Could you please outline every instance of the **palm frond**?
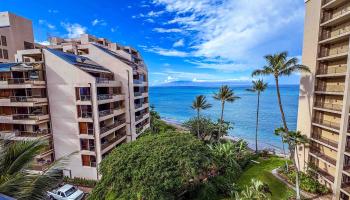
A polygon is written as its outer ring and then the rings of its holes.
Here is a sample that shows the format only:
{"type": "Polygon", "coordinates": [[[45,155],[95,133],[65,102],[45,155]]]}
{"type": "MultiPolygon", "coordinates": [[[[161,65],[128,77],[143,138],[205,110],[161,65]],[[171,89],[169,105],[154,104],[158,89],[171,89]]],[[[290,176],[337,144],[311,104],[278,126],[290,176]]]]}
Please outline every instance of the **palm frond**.
{"type": "Polygon", "coordinates": [[[310,72],[310,71],[309,67],[308,67],[304,65],[295,65],[291,66],[279,72],[280,75],[284,75],[288,76],[295,72],[310,72]]]}

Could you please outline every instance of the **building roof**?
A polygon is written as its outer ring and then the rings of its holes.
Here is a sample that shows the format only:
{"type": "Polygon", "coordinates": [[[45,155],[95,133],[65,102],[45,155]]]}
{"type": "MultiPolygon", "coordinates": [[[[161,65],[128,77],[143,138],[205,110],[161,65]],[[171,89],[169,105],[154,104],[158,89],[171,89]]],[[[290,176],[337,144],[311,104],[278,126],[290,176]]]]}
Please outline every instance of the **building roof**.
{"type": "Polygon", "coordinates": [[[11,67],[13,67],[18,65],[21,63],[0,63],[0,72],[2,72],[11,71],[11,67]]]}
{"type": "Polygon", "coordinates": [[[89,70],[95,71],[99,71],[107,73],[112,73],[111,71],[104,67],[100,65],[86,57],[75,55],[76,54],[66,53],[58,50],[50,49],[46,49],[50,52],[61,58],[71,64],[78,67],[83,70],[86,71],[91,71],[89,70]]]}

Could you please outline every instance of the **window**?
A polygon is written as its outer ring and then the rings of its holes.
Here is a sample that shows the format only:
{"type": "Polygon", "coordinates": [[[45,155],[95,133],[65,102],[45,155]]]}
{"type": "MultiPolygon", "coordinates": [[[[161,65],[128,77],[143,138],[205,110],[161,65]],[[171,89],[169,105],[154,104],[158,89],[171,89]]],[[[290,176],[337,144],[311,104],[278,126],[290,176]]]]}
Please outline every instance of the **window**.
{"type": "Polygon", "coordinates": [[[5,36],[1,36],[1,40],[2,46],[7,46],[6,36],[5,38],[5,36]]]}
{"type": "Polygon", "coordinates": [[[2,53],[3,51],[2,55],[3,53],[3,58],[5,59],[9,59],[8,55],[8,51],[5,49],[3,49],[2,53]]]}
{"type": "Polygon", "coordinates": [[[34,49],[34,47],[33,43],[28,42],[24,41],[24,49],[34,49]]]}

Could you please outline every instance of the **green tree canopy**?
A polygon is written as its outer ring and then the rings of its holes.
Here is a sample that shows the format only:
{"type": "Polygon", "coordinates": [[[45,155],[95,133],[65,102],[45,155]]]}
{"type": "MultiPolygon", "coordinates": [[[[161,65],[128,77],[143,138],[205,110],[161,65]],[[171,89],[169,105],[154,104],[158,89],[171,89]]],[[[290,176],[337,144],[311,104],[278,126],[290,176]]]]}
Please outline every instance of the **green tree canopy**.
{"type": "Polygon", "coordinates": [[[208,175],[215,165],[212,152],[207,145],[190,134],[180,133],[168,133],[164,134],[147,135],[131,143],[124,144],[113,151],[102,162],[100,166],[100,171],[102,174],[102,178],[93,191],[89,199],[175,199],[196,188],[208,175]]]}

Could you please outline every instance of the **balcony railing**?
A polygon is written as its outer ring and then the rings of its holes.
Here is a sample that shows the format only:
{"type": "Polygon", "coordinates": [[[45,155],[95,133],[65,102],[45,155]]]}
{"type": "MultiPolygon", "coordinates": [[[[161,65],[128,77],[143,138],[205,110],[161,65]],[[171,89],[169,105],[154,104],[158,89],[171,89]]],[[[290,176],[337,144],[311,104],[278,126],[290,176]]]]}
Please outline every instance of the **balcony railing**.
{"type": "Polygon", "coordinates": [[[333,140],[331,140],[327,138],[320,136],[322,135],[316,134],[312,134],[312,138],[326,144],[336,148],[338,147],[338,142],[333,140]]]}
{"type": "Polygon", "coordinates": [[[126,131],[122,131],[122,132],[117,133],[115,137],[111,139],[106,139],[106,141],[105,142],[101,144],[102,149],[104,149],[108,147],[125,136],[126,136],[126,131]]]}
{"type": "Polygon", "coordinates": [[[98,100],[102,100],[113,99],[113,95],[111,94],[100,94],[98,95],[97,96],[98,100]]]}
{"type": "Polygon", "coordinates": [[[42,81],[44,80],[37,79],[21,78],[9,78],[8,80],[7,78],[8,84],[32,84],[36,82],[34,81],[42,81]]]}
{"type": "Polygon", "coordinates": [[[341,111],[342,109],[342,105],[338,104],[326,103],[318,101],[316,101],[314,106],[317,107],[321,108],[334,110],[337,111],[341,111]]]}
{"type": "Polygon", "coordinates": [[[334,0],[324,0],[322,5],[325,5],[334,0]]]}
{"type": "Polygon", "coordinates": [[[119,120],[112,124],[104,127],[100,128],[100,130],[102,134],[121,125],[121,124],[125,123],[126,120],[124,118],[123,120],[119,120]]]}
{"type": "Polygon", "coordinates": [[[349,13],[350,11],[349,9],[340,9],[340,11],[331,13],[325,13],[323,19],[322,18],[322,23],[324,23],[334,19],[341,16],[349,13]]]}
{"type": "Polygon", "coordinates": [[[142,84],[143,82],[143,80],[135,79],[133,81],[134,84],[142,84]]]}
{"type": "Polygon", "coordinates": [[[34,99],[37,98],[45,98],[47,97],[37,96],[11,96],[10,99],[11,102],[34,102],[34,99]]]}
{"type": "Polygon", "coordinates": [[[335,38],[341,35],[344,35],[350,33],[350,31],[344,31],[344,29],[338,29],[340,30],[329,32],[331,31],[326,31],[322,33],[321,37],[321,41],[324,40],[335,38]]]}
{"type": "Polygon", "coordinates": [[[310,149],[310,153],[311,153],[324,160],[334,165],[336,165],[336,160],[328,156],[321,152],[319,151],[321,150],[311,147],[310,149]]]}
{"type": "Polygon", "coordinates": [[[107,84],[112,81],[114,80],[111,80],[108,78],[96,77],[96,82],[102,84],[107,84]]]}
{"type": "Polygon", "coordinates": [[[82,145],[81,148],[81,150],[91,151],[95,151],[95,147],[92,145],[82,145]]]}
{"type": "Polygon", "coordinates": [[[47,135],[51,132],[50,131],[49,129],[44,129],[46,130],[41,130],[33,132],[29,131],[15,131],[15,136],[18,137],[38,137],[47,135]]]}
{"type": "Polygon", "coordinates": [[[331,182],[334,182],[334,177],[327,172],[323,170],[318,168],[317,171],[317,173],[321,175],[321,176],[325,178],[331,182]]]}
{"type": "Polygon", "coordinates": [[[134,92],[134,95],[135,97],[142,96],[142,92],[134,92]]]}
{"type": "Polygon", "coordinates": [[[99,111],[99,116],[102,117],[109,115],[113,113],[113,110],[109,109],[111,110],[105,110],[99,111]]]}
{"type": "Polygon", "coordinates": [[[135,120],[136,122],[142,119],[143,117],[143,115],[138,115],[140,116],[135,116],[135,120]]]}
{"type": "Polygon", "coordinates": [[[345,88],[345,86],[343,85],[331,85],[327,86],[323,85],[317,85],[316,87],[316,91],[327,92],[344,92],[345,88]]]}
{"type": "Polygon", "coordinates": [[[40,113],[39,113],[37,114],[15,114],[11,116],[13,116],[13,120],[40,120],[40,117],[48,114],[40,113]]]}
{"type": "Polygon", "coordinates": [[[346,67],[321,67],[317,70],[317,74],[319,75],[332,74],[337,74],[346,73],[346,69],[347,71],[346,67]]]}
{"type": "Polygon", "coordinates": [[[135,104],[135,109],[138,109],[142,107],[142,103],[137,103],[139,104],[135,104]]]}
{"type": "Polygon", "coordinates": [[[313,120],[313,122],[319,124],[330,128],[337,129],[339,130],[340,126],[340,123],[336,122],[333,122],[326,120],[318,118],[315,117],[313,120]]]}
{"type": "Polygon", "coordinates": [[[89,95],[80,95],[80,101],[91,101],[91,96],[89,95]]]}
{"type": "Polygon", "coordinates": [[[332,54],[330,49],[324,49],[320,51],[319,56],[321,58],[332,56],[336,56],[341,55],[348,52],[348,48],[340,48],[336,49],[332,49],[332,54]]]}
{"type": "Polygon", "coordinates": [[[92,112],[82,112],[80,116],[82,118],[92,118],[92,112]]]}

